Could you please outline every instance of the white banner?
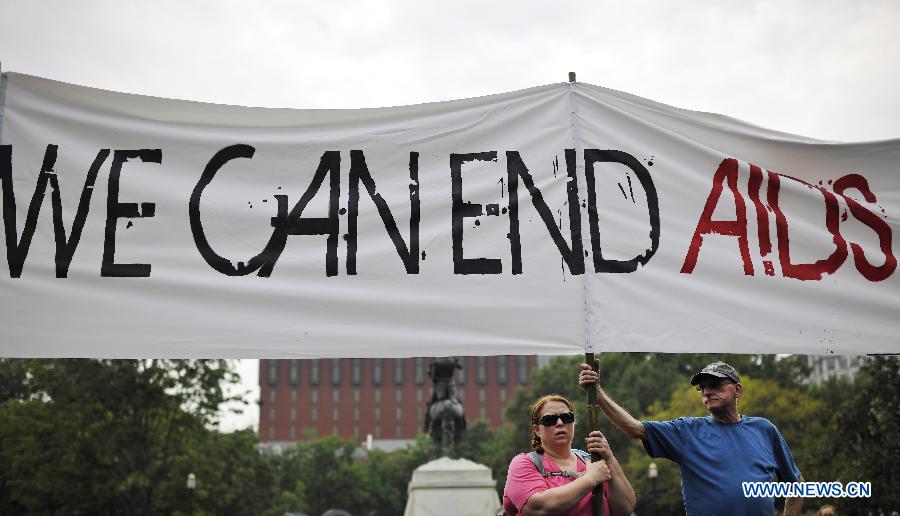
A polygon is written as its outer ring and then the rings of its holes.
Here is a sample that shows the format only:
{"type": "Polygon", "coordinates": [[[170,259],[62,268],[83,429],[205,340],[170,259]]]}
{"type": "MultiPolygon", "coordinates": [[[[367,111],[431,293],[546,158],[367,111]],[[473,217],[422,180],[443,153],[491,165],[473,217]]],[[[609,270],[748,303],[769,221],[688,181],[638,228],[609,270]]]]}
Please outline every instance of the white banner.
{"type": "Polygon", "coordinates": [[[823,142],[755,127],[726,117],[686,111],[587,84],[555,84],[480,98],[394,108],[351,110],[293,110],[234,107],[120,94],[7,72],[0,88],[0,164],[5,251],[0,266],[0,355],[103,357],[336,357],[559,353],[593,351],[836,353],[896,352],[900,294],[894,239],[900,211],[900,140],[853,144],[823,142]]]}

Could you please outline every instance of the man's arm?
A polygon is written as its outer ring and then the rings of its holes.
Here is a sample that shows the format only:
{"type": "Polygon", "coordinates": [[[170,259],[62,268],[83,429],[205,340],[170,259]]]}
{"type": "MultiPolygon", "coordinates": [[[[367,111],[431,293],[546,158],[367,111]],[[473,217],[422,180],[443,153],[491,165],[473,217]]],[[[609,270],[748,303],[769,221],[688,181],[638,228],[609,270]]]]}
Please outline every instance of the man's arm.
{"type": "Polygon", "coordinates": [[[612,400],[599,385],[599,376],[588,364],[582,363],[579,378],[579,384],[583,388],[588,388],[592,385],[596,388],[598,397],[598,403],[601,409],[611,422],[629,437],[636,439],[645,439],[645,433],[643,424],[632,416],[624,409],[612,400]]]}
{"type": "MultiPolygon", "coordinates": [[[[802,508],[803,502],[804,501],[802,497],[794,497],[792,498],[786,498],[785,503],[784,516],[800,516],[802,508]]],[[[798,482],[805,482],[805,481],[802,475],[798,478],[798,482]]]]}
{"type": "Polygon", "coordinates": [[[643,424],[632,416],[624,409],[616,403],[597,384],[598,398],[598,402],[601,409],[611,422],[628,436],[634,439],[645,439],[645,433],[643,424]]]}

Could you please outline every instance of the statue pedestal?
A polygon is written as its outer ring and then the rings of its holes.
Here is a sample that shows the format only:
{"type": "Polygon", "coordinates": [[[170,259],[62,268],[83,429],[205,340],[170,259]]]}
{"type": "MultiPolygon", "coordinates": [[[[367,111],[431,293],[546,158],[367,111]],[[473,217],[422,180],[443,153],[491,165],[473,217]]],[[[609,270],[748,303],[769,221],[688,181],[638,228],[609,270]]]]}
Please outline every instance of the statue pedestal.
{"type": "Polygon", "coordinates": [[[465,459],[452,459],[444,457],[429,462],[419,467],[414,471],[408,487],[408,499],[404,516],[456,515],[489,516],[495,515],[501,506],[496,491],[496,482],[492,477],[491,470],[485,466],[465,459]]]}

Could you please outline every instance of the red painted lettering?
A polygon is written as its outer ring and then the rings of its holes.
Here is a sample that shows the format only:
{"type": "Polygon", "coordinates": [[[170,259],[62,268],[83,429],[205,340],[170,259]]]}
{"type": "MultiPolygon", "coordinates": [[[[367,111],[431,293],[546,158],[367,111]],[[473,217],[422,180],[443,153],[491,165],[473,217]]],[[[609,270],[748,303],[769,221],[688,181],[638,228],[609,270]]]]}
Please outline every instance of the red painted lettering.
{"type": "Polygon", "coordinates": [[[703,235],[714,234],[737,237],[745,275],[754,275],[753,266],[750,260],[747,236],[747,225],[745,204],[742,196],[737,189],[737,182],[738,162],[731,157],[722,161],[713,177],[713,184],[705,206],[697,225],[681,271],[688,274],[692,273],[697,261],[700,248],[703,242],[703,235]],[[735,200],[735,220],[712,220],[712,216],[720,198],[723,188],[723,183],[726,179],[730,190],[735,200]]]}
{"type": "Polygon", "coordinates": [[[754,204],[757,218],[758,238],[759,242],[760,254],[764,259],[763,263],[766,275],[770,276],[774,276],[774,270],[773,261],[765,259],[772,251],[772,246],[769,229],[769,222],[767,208],[760,200],[760,188],[763,181],[763,175],[761,169],[756,165],[750,164],[750,178],[748,184],[748,188],[750,199],[754,204]]]}
{"type": "Polygon", "coordinates": [[[844,199],[854,217],[874,231],[878,236],[881,250],[885,257],[885,262],[880,266],[874,266],[866,259],[863,249],[857,243],[850,243],[856,268],[865,278],[871,281],[881,281],[887,278],[896,270],[897,260],[891,249],[892,235],[890,226],[869,210],[853,199],[846,196],[844,192],[850,188],[858,190],[869,204],[877,202],[876,197],[870,189],[866,180],[863,176],[856,174],[849,174],[840,178],[835,182],[833,187],[836,193],[844,199]]]}
{"type": "Polygon", "coordinates": [[[793,177],[769,171],[768,199],[770,205],[776,216],[776,224],[779,258],[784,276],[802,280],[821,280],[823,274],[833,274],[844,262],[848,255],[846,242],[839,232],[839,210],[837,198],[830,192],[793,177]],[[778,193],[780,186],[779,177],[799,182],[807,188],[817,190],[824,195],[826,207],[826,227],[831,234],[835,249],[830,256],[812,263],[802,264],[791,264],[788,225],[787,221],[778,203],[778,193]]]}

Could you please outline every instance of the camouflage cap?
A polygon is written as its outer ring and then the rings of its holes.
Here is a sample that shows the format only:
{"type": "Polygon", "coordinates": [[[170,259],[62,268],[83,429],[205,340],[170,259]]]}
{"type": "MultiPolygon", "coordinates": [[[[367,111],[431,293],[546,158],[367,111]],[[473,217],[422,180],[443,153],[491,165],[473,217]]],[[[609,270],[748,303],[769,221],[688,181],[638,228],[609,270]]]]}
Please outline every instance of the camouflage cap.
{"type": "Polygon", "coordinates": [[[734,383],[739,384],[741,383],[740,377],[733,367],[723,362],[715,362],[706,366],[698,373],[694,375],[691,381],[691,385],[696,385],[701,381],[704,376],[710,376],[720,378],[726,378],[731,379],[734,383]]]}

